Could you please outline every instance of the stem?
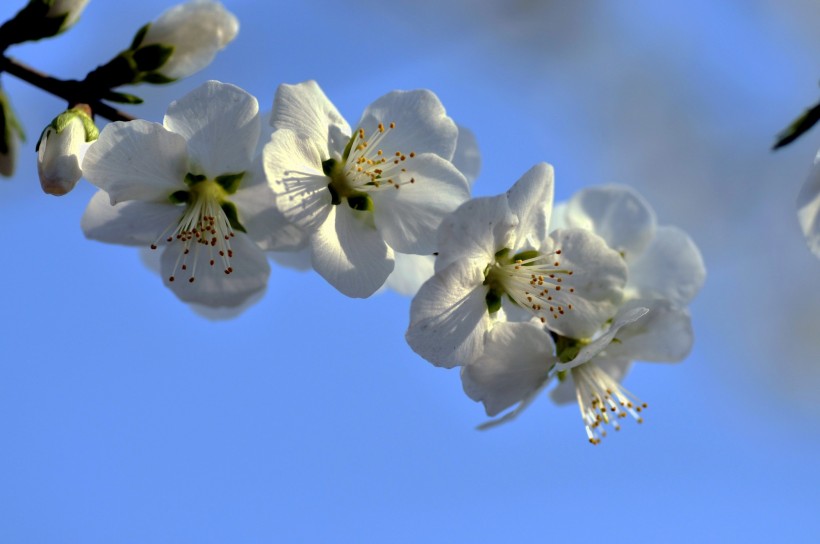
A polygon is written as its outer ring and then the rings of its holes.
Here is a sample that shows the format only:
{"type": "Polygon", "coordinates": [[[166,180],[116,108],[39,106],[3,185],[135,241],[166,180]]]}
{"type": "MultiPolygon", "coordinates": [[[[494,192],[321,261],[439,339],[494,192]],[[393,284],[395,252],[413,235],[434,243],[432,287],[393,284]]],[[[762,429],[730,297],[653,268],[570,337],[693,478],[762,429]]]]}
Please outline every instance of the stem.
{"type": "Polygon", "coordinates": [[[0,72],[6,72],[18,78],[53,95],[63,98],[68,101],[70,106],[80,103],[85,103],[89,105],[94,113],[110,121],[130,121],[135,119],[133,116],[109,106],[98,99],[88,100],[84,85],[80,82],[73,80],[61,80],[50,76],[34,69],[14,59],[0,55],[0,72]]]}

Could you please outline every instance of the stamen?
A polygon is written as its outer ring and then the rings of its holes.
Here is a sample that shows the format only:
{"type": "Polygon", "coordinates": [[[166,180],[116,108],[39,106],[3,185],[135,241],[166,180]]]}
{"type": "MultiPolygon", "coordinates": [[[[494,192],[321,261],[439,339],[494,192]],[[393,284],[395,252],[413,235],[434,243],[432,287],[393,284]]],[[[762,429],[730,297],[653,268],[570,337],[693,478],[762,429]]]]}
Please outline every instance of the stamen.
{"type": "Polygon", "coordinates": [[[638,398],[623,387],[607,373],[593,362],[589,362],[573,368],[571,373],[576,390],[576,395],[581,415],[585,425],[585,430],[590,443],[596,446],[607,433],[602,425],[609,425],[617,431],[621,429],[616,418],[625,418],[627,413],[640,424],[643,420],[639,413],[647,407],[647,403],[642,403],[638,398]]]}
{"type": "Polygon", "coordinates": [[[345,180],[349,190],[359,192],[369,192],[389,188],[399,189],[403,185],[417,183],[415,178],[405,179],[407,171],[404,164],[415,157],[416,153],[412,151],[408,153],[398,150],[385,150],[381,143],[383,139],[391,130],[395,130],[398,126],[394,121],[387,124],[379,123],[372,134],[366,135],[364,129],[360,128],[356,131],[350,153],[345,165],[345,180]]]}

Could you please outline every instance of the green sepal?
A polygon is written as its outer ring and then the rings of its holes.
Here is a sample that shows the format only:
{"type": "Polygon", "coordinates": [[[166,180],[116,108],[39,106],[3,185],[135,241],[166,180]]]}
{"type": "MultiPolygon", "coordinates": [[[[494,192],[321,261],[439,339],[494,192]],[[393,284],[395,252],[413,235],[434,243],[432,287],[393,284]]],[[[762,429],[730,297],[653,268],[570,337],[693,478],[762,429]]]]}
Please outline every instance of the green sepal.
{"type": "Polygon", "coordinates": [[[147,23],[142,27],[138,30],[133,39],[129,49],[134,50],[138,49],[151,25],[151,23],[147,23]]]}
{"type": "Polygon", "coordinates": [[[203,175],[196,175],[189,172],[186,175],[184,181],[188,186],[193,186],[206,180],[207,180],[207,176],[203,175]]]}
{"type": "Polygon", "coordinates": [[[112,91],[107,91],[102,97],[103,100],[119,103],[128,104],[139,104],[143,103],[143,99],[135,95],[131,94],[112,91]]]}
{"type": "Polygon", "coordinates": [[[238,211],[236,207],[233,203],[229,202],[225,202],[221,204],[221,208],[223,212],[228,220],[232,228],[236,231],[245,233],[247,232],[243,225],[239,222],[238,211]]]}
{"type": "Polygon", "coordinates": [[[489,290],[485,296],[485,300],[489,313],[493,314],[497,312],[501,309],[502,303],[502,297],[494,290],[489,290]]]}
{"type": "Polygon", "coordinates": [[[140,76],[139,81],[140,82],[157,85],[162,85],[172,83],[178,80],[176,79],[167,77],[162,74],[158,72],[149,72],[151,73],[144,74],[140,76]]]}
{"type": "MultiPolygon", "coordinates": [[[[513,262],[529,260],[537,257],[540,255],[538,251],[532,250],[527,250],[519,253],[513,256],[513,262]]],[[[523,266],[528,266],[533,263],[528,263],[523,266]]]]}
{"type": "Polygon", "coordinates": [[[771,149],[775,150],[785,146],[794,141],[814,126],[820,119],[820,102],[817,105],[807,110],[790,124],[787,128],[782,131],[776,136],[777,140],[771,149]]]}
{"type": "Polygon", "coordinates": [[[328,189],[331,195],[331,201],[332,205],[337,205],[341,204],[341,198],[335,188],[334,188],[332,183],[328,185],[328,189]]]}
{"type": "Polygon", "coordinates": [[[188,203],[190,199],[190,192],[183,190],[179,190],[169,195],[169,200],[174,204],[181,204],[188,203]]]}
{"type": "Polygon", "coordinates": [[[511,251],[509,248],[503,248],[495,253],[495,257],[497,261],[502,261],[506,259],[511,251]]]}
{"type": "Polygon", "coordinates": [[[339,162],[335,159],[331,158],[322,162],[322,169],[324,174],[328,177],[332,177],[335,166],[339,162]]]}
{"type": "Polygon", "coordinates": [[[154,72],[163,66],[168,60],[173,53],[174,47],[161,44],[152,44],[138,49],[133,52],[132,57],[139,72],[154,72]]]}
{"type": "Polygon", "coordinates": [[[245,173],[244,172],[233,174],[224,174],[215,178],[215,182],[220,185],[227,194],[234,194],[238,189],[245,173]]]}
{"type": "Polygon", "coordinates": [[[367,194],[363,193],[359,193],[347,197],[348,205],[353,209],[359,211],[372,211],[374,207],[372,200],[367,194]]]}
{"type": "Polygon", "coordinates": [[[25,135],[23,129],[16,116],[6,93],[0,88],[0,153],[5,154],[9,152],[10,148],[10,140],[15,134],[21,141],[25,141],[25,135]]]}
{"type": "Polygon", "coordinates": [[[575,359],[582,348],[587,345],[590,341],[574,339],[558,335],[556,335],[554,339],[556,348],[556,354],[558,357],[560,362],[567,363],[575,359]]]}

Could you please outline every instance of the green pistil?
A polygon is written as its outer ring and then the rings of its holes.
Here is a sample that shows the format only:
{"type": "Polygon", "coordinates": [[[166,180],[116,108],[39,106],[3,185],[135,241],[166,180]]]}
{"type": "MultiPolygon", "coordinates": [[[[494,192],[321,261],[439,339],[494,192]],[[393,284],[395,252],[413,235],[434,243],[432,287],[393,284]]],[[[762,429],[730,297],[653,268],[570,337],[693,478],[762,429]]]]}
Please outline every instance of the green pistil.
{"type": "Polygon", "coordinates": [[[373,203],[369,196],[365,193],[360,191],[356,191],[351,185],[346,175],[344,167],[345,163],[332,158],[322,162],[323,173],[331,180],[328,185],[328,189],[331,195],[331,203],[334,205],[340,205],[344,199],[347,199],[349,206],[353,209],[359,211],[373,211],[373,203]]]}

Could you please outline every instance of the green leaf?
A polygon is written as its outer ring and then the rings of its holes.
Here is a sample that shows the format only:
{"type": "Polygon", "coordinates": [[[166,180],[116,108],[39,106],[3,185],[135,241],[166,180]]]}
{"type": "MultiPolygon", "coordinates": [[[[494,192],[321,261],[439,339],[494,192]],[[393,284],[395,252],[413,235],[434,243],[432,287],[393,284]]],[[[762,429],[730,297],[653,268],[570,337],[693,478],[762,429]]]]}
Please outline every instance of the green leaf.
{"type": "Polygon", "coordinates": [[[112,91],[107,91],[102,97],[103,100],[119,103],[128,104],[139,104],[143,103],[143,99],[135,95],[131,94],[112,91]]]}
{"type": "Polygon", "coordinates": [[[140,48],[133,52],[132,58],[136,64],[137,70],[141,72],[154,72],[163,66],[173,53],[175,47],[158,44],[151,44],[140,48]]]}

